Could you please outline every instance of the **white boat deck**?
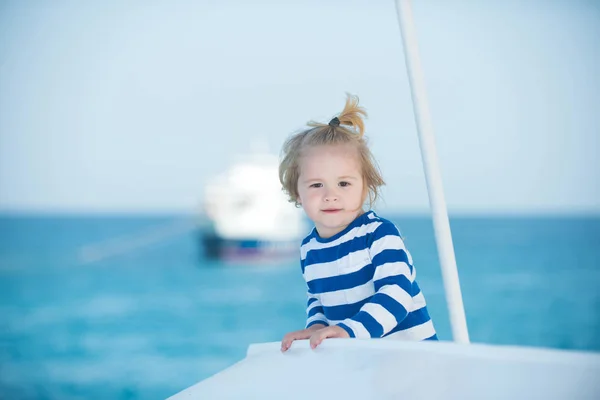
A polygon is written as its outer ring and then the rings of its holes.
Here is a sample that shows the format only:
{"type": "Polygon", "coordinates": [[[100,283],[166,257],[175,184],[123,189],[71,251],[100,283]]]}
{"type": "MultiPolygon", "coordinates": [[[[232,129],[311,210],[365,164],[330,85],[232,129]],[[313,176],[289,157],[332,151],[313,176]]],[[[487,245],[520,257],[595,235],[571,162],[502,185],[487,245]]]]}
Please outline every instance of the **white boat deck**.
{"type": "Polygon", "coordinates": [[[407,342],[381,340],[329,339],[316,350],[309,349],[308,341],[295,342],[287,353],[281,354],[279,342],[250,345],[246,358],[221,372],[171,397],[170,400],[210,399],[282,399],[286,400],[320,398],[343,399],[578,399],[600,399],[600,353],[593,353],[517,347],[470,344],[462,345],[449,342],[407,342]]]}

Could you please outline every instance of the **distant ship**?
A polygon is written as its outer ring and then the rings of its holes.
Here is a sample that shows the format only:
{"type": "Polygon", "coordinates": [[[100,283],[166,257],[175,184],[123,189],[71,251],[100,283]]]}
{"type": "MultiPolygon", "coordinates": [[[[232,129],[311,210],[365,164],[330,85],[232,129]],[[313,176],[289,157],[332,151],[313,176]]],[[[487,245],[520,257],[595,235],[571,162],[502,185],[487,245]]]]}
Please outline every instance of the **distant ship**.
{"type": "Polygon", "coordinates": [[[201,239],[204,249],[204,255],[209,258],[239,261],[256,261],[289,259],[299,256],[300,241],[307,232],[308,226],[302,211],[289,202],[282,190],[278,177],[278,157],[272,154],[261,152],[246,156],[227,170],[210,181],[205,188],[204,197],[204,210],[209,222],[209,227],[202,230],[201,239]]]}

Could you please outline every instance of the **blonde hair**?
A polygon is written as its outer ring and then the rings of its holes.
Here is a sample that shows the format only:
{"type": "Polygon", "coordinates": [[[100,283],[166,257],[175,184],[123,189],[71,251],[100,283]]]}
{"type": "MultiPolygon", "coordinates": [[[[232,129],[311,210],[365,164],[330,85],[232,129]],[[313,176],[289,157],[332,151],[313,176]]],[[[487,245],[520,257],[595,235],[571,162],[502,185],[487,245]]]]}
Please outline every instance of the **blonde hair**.
{"type": "Polygon", "coordinates": [[[291,136],[283,145],[279,170],[279,177],[283,190],[289,197],[289,201],[295,203],[298,207],[298,181],[300,174],[299,160],[305,150],[311,147],[327,145],[338,145],[349,144],[355,146],[358,153],[362,171],[363,180],[368,193],[370,207],[374,204],[379,195],[379,188],[385,184],[375,160],[364,137],[364,118],[368,117],[366,110],[358,105],[359,100],[357,96],[347,94],[346,104],[342,112],[327,124],[311,121],[306,124],[311,127],[291,136]]]}

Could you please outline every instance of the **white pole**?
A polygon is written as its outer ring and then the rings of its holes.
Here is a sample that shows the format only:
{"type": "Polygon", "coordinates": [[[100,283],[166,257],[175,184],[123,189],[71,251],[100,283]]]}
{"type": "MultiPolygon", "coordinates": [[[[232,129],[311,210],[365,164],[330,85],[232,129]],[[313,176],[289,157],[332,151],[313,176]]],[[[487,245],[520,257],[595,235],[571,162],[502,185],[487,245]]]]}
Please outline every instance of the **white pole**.
{"type": "Polygon", "coordinates": [[[451,234],[436,150],[431,119],[426,96],[424,77],[421,66],[410,0],[396,0],[396,7],[402,36],[405,58],[410,84],[418,134],[433,220],[435,235],[439,256],[450,317],[451,326],[454,340],[459,343],[469,343],[469,338],[451,234]]]}

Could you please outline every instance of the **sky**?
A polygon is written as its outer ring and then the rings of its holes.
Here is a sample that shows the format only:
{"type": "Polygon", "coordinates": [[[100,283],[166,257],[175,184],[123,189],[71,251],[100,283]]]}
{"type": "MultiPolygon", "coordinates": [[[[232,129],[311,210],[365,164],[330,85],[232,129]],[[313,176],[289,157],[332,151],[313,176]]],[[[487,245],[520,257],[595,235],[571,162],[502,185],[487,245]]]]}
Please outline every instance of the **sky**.
{"type": "MultiPolygon", "coordinates": [[[[369,114],[365,131],[387,183],[379,208],[401,212],[425,212],[429,206],[399,27],[393,1],[176,1],[84,2],[60,1],[50,2],[3,1],[0,7],[0,212],[94,212],[179,213],[195,212],[201,202],[204,185],[257,142],[264,141],[277,154],[284,140],[311,119],[326,122],[343,108],[346,92],[357,94],[369,114]]],[[[450,213],[600,213],[600,44],[600,3],[593,1],[542,0],[520,1],[419,0],[412,3],[446,200],[450,213]]]]}

